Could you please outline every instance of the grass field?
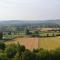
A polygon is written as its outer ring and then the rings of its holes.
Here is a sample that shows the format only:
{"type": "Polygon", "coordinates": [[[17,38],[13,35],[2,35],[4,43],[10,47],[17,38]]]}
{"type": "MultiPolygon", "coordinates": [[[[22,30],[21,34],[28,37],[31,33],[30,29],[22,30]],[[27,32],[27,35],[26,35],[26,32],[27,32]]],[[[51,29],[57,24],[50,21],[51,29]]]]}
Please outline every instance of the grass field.
{"type": "Polygon", "coordinates": [[[31,50],[31,49],[36,48],[41,48],[48,49],[48,50],[60,47],[60,37],[51,37],[39,38],[33,38],[25,37],[21,38],[23,37],[19,37],[13,40],[4,42],[7,44],[14,43],[15,43],[19,42],[20,44],[25,46],[27,48],[31,50]]]}
{"type": "Polygon", "coordinates": [[[3,39],[12,39],[16,37],[18,35],[3,35],[3,39]]]}

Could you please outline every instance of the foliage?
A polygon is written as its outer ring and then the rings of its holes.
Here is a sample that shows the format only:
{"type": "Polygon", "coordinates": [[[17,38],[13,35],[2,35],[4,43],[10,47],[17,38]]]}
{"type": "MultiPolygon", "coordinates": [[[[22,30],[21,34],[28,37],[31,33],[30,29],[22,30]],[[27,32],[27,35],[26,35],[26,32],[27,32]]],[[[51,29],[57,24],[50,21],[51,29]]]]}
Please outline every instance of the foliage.
{"type": "Polygon", "coordinates": [[[2,48],[2,51],[0,51],[0,60],[60,60],[60,48],[56,48],[58,49],[48,51],[48,50],[42,48],[38,49],[33,49],[33,51],[29,51],[31,50],[25,48],[25,46],[21,45],[18,43],[19,44],[14,44],[4,45],[6,46],[4,50],[2,48]]]}
{"type": "Polygon", "coordinates": [[[36,54],[31,52],[32,51],[26,50],[22,55],[22,60],[36,60],[36,54]]]}
{"type": "Polygon", "coordinates": [[[0,39],[4,38],[3,37],[3,33],[1,31],[0,33],[0,39]]]}
{"type": "Polygon", "coordinates": [[[0,42],[0,48],[1,50],[5,50],[6,46],[4,43],[0,42]]]}
{"type": "Polygon", "coordinates": [[[30,34],[29,29],[26,29],[26,35],[29,35],[30,34]]]}
{"type": "Polygon", "coordinates": [[[9,60],[9,58],[7,57],[5,53],[0,53],[0,60],[9,60]]]}
{"type": "Polygon", "coordinates": [[[17,50],[17,46],[14,44],[10,44],[10,46],[9,44],[5,50],[5,52],[8,58],[13,58],[16,54],[17,50]]]}

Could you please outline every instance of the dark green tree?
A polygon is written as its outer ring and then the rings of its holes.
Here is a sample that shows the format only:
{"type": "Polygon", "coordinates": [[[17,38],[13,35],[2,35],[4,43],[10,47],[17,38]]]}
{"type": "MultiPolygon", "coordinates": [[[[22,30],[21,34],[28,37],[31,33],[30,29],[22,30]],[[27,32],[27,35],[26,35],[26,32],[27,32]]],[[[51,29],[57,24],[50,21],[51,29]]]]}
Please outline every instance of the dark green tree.
{"type": "Polygon", "coordinates": [[[5,50],[6,46],[5,43],[0,42],[0,48],[1,50],[5,50]]]}
{"type": "Polygon", "coordinates": [[[39,31],[35,31],[35,34],[38,38],[39,36],[39,31]]]}
{"type": "Polygon", "coordinates": [[[17,51],[17,45],[13,44],[10,44],[10,46],[9,44],[5,50],[5,52],[8,58],[12,58],[16,55],[17,51]]]}
{"type": "Polygon", "coordinates": [[[29,35],[30,34],[29,29],[26,29],[26,35],[29,35]]]}
{"type": "Polygon", "coordinates": [[[28,50],[26,50],[22,55],[22,60],[36,60],[36,54],[35,54],[28,50]]]}
{"type": "Polygon", "coordinates": [[[0,39],[3,39],[3,34],[4,33],[0,32],[0,39]]]}
{"type": "Polygon", "coordinates": [[[17,51],[21,57],[22,54],[25,50],[25,46],[21,45],[18,43],[17,46],[17,48],[18,46],[17,51]]]}
{"type": "Polygon", "coordinates": [[[0,53],[0,60],[9,60],[9,58],[7,57],[5,53],[0,53]]]}

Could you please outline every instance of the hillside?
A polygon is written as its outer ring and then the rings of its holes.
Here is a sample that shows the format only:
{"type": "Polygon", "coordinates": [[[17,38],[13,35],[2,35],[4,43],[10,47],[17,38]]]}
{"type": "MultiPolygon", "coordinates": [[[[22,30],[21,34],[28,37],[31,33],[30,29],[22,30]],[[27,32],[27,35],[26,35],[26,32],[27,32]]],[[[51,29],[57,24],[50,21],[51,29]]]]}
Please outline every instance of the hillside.
{"type": "Polygon", "coordinates": [[[43,28],[47,27],[50,28],[48,27],[52,28],[56,27],[54,28],[58,27],[57,28],[59,27],[60,29],[60,20],[50,20],[38,21],[23,21],[15,20],[12,20],[8,21],[0,21],[0,31],[5,30],[9,30],[13,31],[11,30],[18,31],[22,30],[23,31],[26,27],[30,27],[28,28],[31,29],[42,28],[43,26],[43,28]]]}
{"type": "Polygon", "coordinates": [[[21,24],[19,25],[28,24],[39,24],[46,23],[44,24],[48,23],[53,24],[51,23],[56,24],[60,25],[60,20],[45,20],[41,21],[43,20],[39,21],[40,20],[34,21],[24,21],[20,20],[22,21],[16,20],[11,20],[9,21],[0,21],[0,25],[14,25],[21,24]]]}

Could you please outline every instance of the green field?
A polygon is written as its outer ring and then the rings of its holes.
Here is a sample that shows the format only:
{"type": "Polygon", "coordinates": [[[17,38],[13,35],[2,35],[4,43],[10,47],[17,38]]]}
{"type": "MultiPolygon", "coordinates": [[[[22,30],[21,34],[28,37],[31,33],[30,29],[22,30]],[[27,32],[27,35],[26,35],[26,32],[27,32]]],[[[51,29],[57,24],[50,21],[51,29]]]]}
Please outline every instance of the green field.
{"type": "Polygon", "coordinates": [[[51,36],[49,37],[53,36],[53,33],[55,37],[56,35],[60,34],[59,32],[39,32],[39,35],[43,37],[46,36],[47,36],[48,33],[48,36],[51,36]]]}
{"type": "Polygon", "coordinates": [[[18,35],[3,35],[3,39],[12,39],[16,37],[18,35]]]}
{"type": "Polygon", "coordinates": [[[19,32],[19,33],[8,35],[10,34],[7,34],[3,35],[3,39],[12,39],[18,37],[19,36],[23,37],[21,36],[25,36],[25,33],[23,32],[19,32]]]}

